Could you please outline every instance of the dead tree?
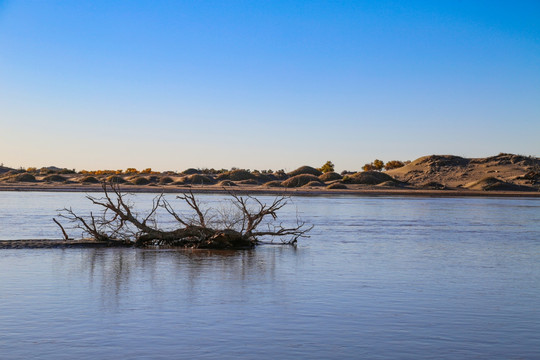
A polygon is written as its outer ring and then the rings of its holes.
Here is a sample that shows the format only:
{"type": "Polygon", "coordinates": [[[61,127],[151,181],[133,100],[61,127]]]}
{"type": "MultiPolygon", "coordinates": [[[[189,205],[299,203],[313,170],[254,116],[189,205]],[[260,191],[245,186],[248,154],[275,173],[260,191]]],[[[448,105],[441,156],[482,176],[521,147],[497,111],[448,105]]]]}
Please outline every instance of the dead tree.
{"type": "Polygon", "coordinates": [[[294,226],[287,226],[277,222],[278,217],[277,212],[287,204],[288,197],[277,197],[268,205],[251,196],[240,196],[230,192],[229,211],[213,208],[204,208],[192,192],[186,193],[175,197],[187,204],[191,211],[189,214],[179,213],[161,194],[155,197],[150,211],[142,217],[134,212],[133,206],[127,199],[126,195],[121,192],[118,183],[102,183],[103,196],[99,198],[87,194],[87,198],[102,210],[98,215],[80,216],[70,208],[61,210],[59,215],[73,224],[73,228],[82,230],[84,234],[98,241],[117,242],[131,242],[138,247],[162,245],[198,248],[250,248],[261,242],[261,238],[278,238],[283,244],[296,244],[298,238],[305,237],[312,227],[307,226],[297,218],[294,226]],[[177,227],[170,230],[159,229],[156,212],[161,208],[174,219],[177,227]]]}

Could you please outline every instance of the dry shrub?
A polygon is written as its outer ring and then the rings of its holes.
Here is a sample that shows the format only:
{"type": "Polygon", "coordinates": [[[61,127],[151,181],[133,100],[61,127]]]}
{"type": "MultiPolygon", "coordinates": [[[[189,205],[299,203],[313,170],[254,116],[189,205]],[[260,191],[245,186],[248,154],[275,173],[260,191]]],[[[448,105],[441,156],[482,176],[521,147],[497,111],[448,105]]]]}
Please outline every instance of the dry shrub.
{"type": "Polygon", "coordinates": [[[224,187],[237,186],[235,183],[229,180],[224,180],[220,181],[217,185],[218,186],[224,187]]]}
{"type": "Polygon", "coordinates": [[[337,180],[341,180],[342,178],[343,177],[339,174],[335,172],[328,172],[319,176],[319,180],[323,181],[324,182],[337,180]]]}
{"type": "Polygon", "coordinates": [[[327,186],[327,189],[347,189],[347,186],[345,184],[339,183],[334,183],[327,186]]]}
{"type": "Polygon", "coordinates": [[[377,185],[378,186],[383,187],[387,187],[400,188],[404,187],[404,184],[400,182],[396,181],[386,181],[377,185]]]}
{"type": "Polygon", "coordinates": [[[4,174],[10,172],[8,171],[14,170],[8,167],[5,167],[0,165],[0,174],[4,174]]]}
{"type": "Polygon", "coordinates": [[[257,185],[259,184],[257,180],[251,179],[247,179],[249,180],[243,180],[238,182],[239,184],[248,185],[257,185]]]}
{"type": "Polygon", "coordinates": [[[292,187],[300,187],[305,185],[313,181],[318,182],[319,182],[319,180],[317,176],[308,174],[300,174],[302,175],[297,175],[290,178],[282,182],[282,186],[291,188],[292,187]]]}
{"type": "Polygon", "coordinates": [[[238,169],[239,170],[234,170],[219,174],[217,177],[218,180],[227,180],[236,181],[251,180],[255,180],[257,177],[253,174],[246,170],[238,169]]]}
{"type": "Polygon", "coordinates": [[[8,181],[17,182],[35,182],[36,180],[36,179],[33,175],[26,173],[22,173],[24,174],[18,174],[11,177],[10,177],[8,181]]]}
{"type": "Polygon", "coordinates": [[[4,176],[11,176],[24,173],[24,171],[22,170],[11,169],[11,170],[6,171],[8,172],[3,173],[4,176]]]}
{"type": "Polygon", "coordinates": [[[136,177],[130,181],[136,185],[146,185],[150,184],[150,180],[148,178],[142,177],[136,177]]]}
{"type": "Polygon", "coordinates": [[[304,187],[320,187],[325,185],[319,181],[310,181],[310,182],[304,185],[304,187]]]}
{"type": "Polygon", "coordinates": [[[117,184],[121,184],[126,183],[126,181],[123,177],[116,175],[112,175],[106,178],[107,183],[108,182],[117,184]]]}
{"type": "Polygon", "coordinates": [[[282,182],[277,180],[273,180],[275,181],[270,181],[264,184],[264,186],[269,187],[282,187],[282,182]]]}
{"type": "Polygon", "coordinates": [[[54,174],[53,175],[49,175],[43,178],[43,181],[50,182],[64,182],[68,179],[60,175],[54,174]]]}
{"type": "Polygon", "coordinates": [[[200,170],[192,168],[189,168],[185,170],[182,173],[182,174],[187,175],[201,174],[202,172],[200,170]]]}
{"type": "Polygon", "coordinates": [[[308,166],[302,166],[295,170],[288,173],[288,175],[293,177],[298,175],[307,174],[318,176],[322,175],[322,172],[319,170],[315,168],[308,166]]]}
{"type": "Polygon", "coordinates": [[[183,178],[183,184],[204,185],[210,185],[215,183],[215,180],[211,177],[199,174],[194,174],[183,178]]]}
{"type": "Polygon", "coordinates": [[[431,181],[421,185],[422,188],[426,189],[439,190],[443,190],[447,188],[445,185],[435,181],[431,181]]]}
{"type": "Polygon", "coordinates": [[[163,185],[173,183],[174,181],[171,177],[167,176],[163,177],[159,180],[159,182],[162,186],[163,185]]]}
{"type": "Polygon", "coordinates": [[[93,184],[101,182],[98,179],[92,176],[88,176],[81,178],[79,181],[82,183],[93,183],[93,184]]]}
{"type": "Polygon", "coordinates": [[[494,177],[487,177],[466,186],[471,189],[487,191],[534,191],[535,189],[531,187],[513,184],[494,177]]]}
{"type": "Polygon", "coordinates": [[[388,181],[396,181],[390,175],[376,171],[366,171],[362,172],[359,172],[349,176],[345,176],[342,181],[345,183],[356,184],[376,185],[388,181]]]}

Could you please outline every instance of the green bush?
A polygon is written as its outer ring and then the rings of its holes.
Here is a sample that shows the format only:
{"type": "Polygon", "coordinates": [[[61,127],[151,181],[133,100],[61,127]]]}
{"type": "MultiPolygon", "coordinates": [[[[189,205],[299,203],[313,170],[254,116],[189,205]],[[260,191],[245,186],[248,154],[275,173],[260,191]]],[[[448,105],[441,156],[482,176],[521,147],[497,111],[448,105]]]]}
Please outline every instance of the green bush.
{"type": "Polygon", "coordinates": [[[324,173],[334,172],[334,165],[331,161],[327,161],[322,167],[317,170],[319,170],[324,173]]]}

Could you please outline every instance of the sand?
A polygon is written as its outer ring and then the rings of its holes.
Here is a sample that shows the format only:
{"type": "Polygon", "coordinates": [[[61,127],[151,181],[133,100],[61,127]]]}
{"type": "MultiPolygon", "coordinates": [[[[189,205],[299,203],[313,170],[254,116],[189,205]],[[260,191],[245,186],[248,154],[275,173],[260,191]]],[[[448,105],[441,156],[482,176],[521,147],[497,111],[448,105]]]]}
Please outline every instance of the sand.
{"type": "MultiPolygon", "coordinates": [[[[281,181],[276,174],[252,174],[255,179],[239,181],[229,180],[235,185],[225,187],[217,181],[225,175],[205,175],[210,181],[207,185],[189,184],[190,178],[182,174],[165,173],[161,174],[153,174],[123,175],[123,179],[129,181],[120,186],[122,191],[128,192],[169,193],[179,193],[191,191],[195,193],[225,193],[229,191],[265,195],[303,195],[416,196],[494,196],[540,197],[540,159],[512,154],[501,154],[485,158],[467,158],[451,155],[436,155],[424,156],[401,168],[383,172],[395,179],[376,185],[358,184],[366,173],[349,175],[349,180],[343,179],[347,189],[327,189],[330,185],[343,182],[337,179],[324,182],[323,186],[305,186],[290,188],[271,186],[265,186],[263,182],[275,183],[281,181]],[[135,177],[144,177],[151,183],[143,185],[136,185],[129,183],[135,177]],[[169,178],[165,184],[160,181],[165,177],[169,178]]],[[[3,167],[0,176],[0,191],[49,191],[72,192],[102,192],[101,184],[81,182],[89,174],[62,174],[64,181],[47,181],[51,176],[34,173],[36,182],[15,181],[15,177],[19,175],[15,170],[3,167]]],[[[109,175],[91,175],[102,181],[109,175]]]]}

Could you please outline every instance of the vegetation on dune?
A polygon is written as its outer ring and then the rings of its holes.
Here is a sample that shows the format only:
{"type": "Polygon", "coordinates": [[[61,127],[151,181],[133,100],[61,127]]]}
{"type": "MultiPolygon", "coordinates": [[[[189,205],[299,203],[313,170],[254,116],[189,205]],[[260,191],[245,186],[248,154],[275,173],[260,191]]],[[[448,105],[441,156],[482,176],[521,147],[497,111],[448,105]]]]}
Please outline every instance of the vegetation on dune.
{"type": "Polygon", "coordinates": [[[331,161],[327,161],[322,167],[317,169],[323,173],[335,172],[334,171],[334,165],[331,161]]]}
{"type": "Polygon", "coordinates": [[[10,171],[14,170],[14,169],[0,165],[0,174],[4,174],[9,172],[10,171]]]}
{"type": "Polygon", "coordinates": [[[93,184],[100,183],[100,180],[93,176],[86,176],[80,179],[81,184],[82,183],[91,183],[93,184]]]}
{"type": "Polygon", "coordinates": [[[232,186],[228,181],[233,182],[237,185],[262,185],[269,187],[300,187],[317,180],[309,176],[318,177],[318,181],[328,184],[339,181],[346,184],[355,184],[378,185],[382,187],[403,187],[407,185],[419,188],[443,190],[449,187],[453,189],[466,188],[473,190],[519,190],[536,191],[540,183],[540,158],[529,156],[501,153],[497,155],[484,158],[467,158],[451,155],[428,155],[412,161],[391,160],[386,163],[378,159],[363,166],[363,172],[342,171],[341,175],[336,173],[332,162],[328,161],[319,168],[308,166],[302,166],[288,173],[283,170],[255,170],[234,168],[217,170],[213,168],[187,169],[180,174],[173,171],[157,172],[148,167],[140,171],[135,168],[128,168],[124,170],[83,170],[77,173],[73,170],[52,166],[39,168],[33,167],[16,169],[0,166],[0,180],[6,186],[11,183],[35,182],[75,184],[94,184],[104,180],[120,184],[144,186],[154,186],[172,184],[186,187],[211,185],[232,186]],[[486,183],[470,185],[475,181],[486,175],[495,175],[503,183],[486,183]],[[396,178],[375,175],[386,170],[396,178]],[[20,174],[27,174],[31,176],[15,177],[20,174]]]}
{"type": "Polygon", "coordinates": [[[64,182],[67,180],[66,178],[62,176],[57,174],[52,174],[54,175],[49,175],[43,178],[43,181],[48,182],[64,182]]]}
{"type": "Polygon", "coordinates": [[[349,176],[349,175],[345,176],[342,180],[343,183],[354,184],[376,185],[382,183],[386,181],[396,181],[390,175],[377,171],[366,171],[360,172],[349,176]]]}
{"type": "Polygon", "coordinates": [[[189,168],[183,171],[182,172],[183,175],[188,175],[199,174],[203,173],[199,170],[194,168],[189,168]]]}
{"type": "Polygon", "coordinates": [[[274,180],[272,181],[267,182],[263,185],[266,187],[282,187],[282,182],[278,180],[274,180]]]}
{"type": "Polygon", "coordinates": [[[250,179],[246,180],[238,181],[239,184],[248,185],[257,185],[260,183],[257,180],[253,179],[250,179]]]}
{"type": "Polygon", "coordinates": [[[150,175],[152,176],[148,176],[147,178],[151,183],[155,183],[154,184],[159,182],[161,178],[161,177],[154,175],[150,175]]]}
{"type": "Polygon", "coordinates": [[[123,177],[116,175],[112,175],[106,178],[107,183],[108,182],[111,183],[122,184],[126,182],[126,181],[123,177]]]}
{"type": "Polygon", "coordinates": [[[499,179],[495,177],[490,176],[484,178],[480,180],[467,185],[466,187],[470,189],[480,190],[487,191],[531,191],[535,189],[531,187],[519,185],[507,182],[503,180],[499,179]]]}
{"type": "Polygon", "coordinates": [[[401,161],[395,160],[390,160],[392,161],[388,161],[384,166],[385,170],[390,170],[400,168],[406,165],[405,164],[405,163],[401,161]]]}
{"type": "Polygon", "coordinates": [[[174,180],[169,176],[165,176],[159,179],[159,184],[164,185],[169,184],[174,182],[174,180]]]}
{"type": "MultiPolygon", "coordinates": [[[[100,214],[83,216],[76,214],[71,208],[60,211],[60,217],[70,222],[74,229],[82,230],[83,234],[101,242],[124,244],[131,243],[138,247],[158,246],[162,245],[198,248],[227,249],[240,249],[251,248],[260,243],[260,239],[265,237],[276,238],[286,244],[296,244],[298,238],[303,237],[312,229],[299,220],[289,226],[284,226],[278,219],[278,211],[287,205],[288,197],[276,197],[271,204],[266,204],[251,196],[241,196],[231,193],[228,202],[219,208],[205,208],[192,193],[180,195],[176,197],[190,208],[192,213],[179,212],[166,200],[162,194],[154,198],[150,211],[142,217],[134,212],[128,195],[122,193],[117,185],[103,183],[103,197],[99,198],[88,195],[87,199],[102,210],[100,214]],[[169,230],[163,230],[158,227],[157,210],[164,209],[175,222],[177,227],[169,230]]],[[[70,238],[61,224],[53,219],[59,225],[66,240],[70,238]]]]}
{"type": "Polygon", "coordinates": [[[294,187],[300,187],[305,185],[312,181],[319,182],[320,182],[317,176],[309,174],[301,174],[292,177],[282,182],[282,186],[291,188],[294,187]]]}
{"type": "Polygon", "coordinates": [[[136,177],[132,179],[131,182],[136,185],[146,185],[150,184],[151,181],[148,178],[144,177],[136,177]]]}
{"type": "Polygon", "coordinates": [[[386,181],[379,184],[376,186],[382,187],[401,188],[402,188],[406,185],[403,183],[398,181],[392,180],[390,181],[386,181]]]}
{"type": "Polygon", "coordinates": [[[444,190],[448,188],[445,185],[435,181],[430,181],[425,183],[420,186],[421,188],[435,190],[444,190]]]}
{"type": "Polygon", "coordinates": [[[123,174],[123,170],[92,170],[90,171],[86,170],[82,170],[78,173],[84,175],[119,175],[123,174]]]}
{"type": "Polygon", "coordinates": [[[318,180],[316,181],[311,181],[304,185],[302,186],[307,187],[321,187],[326,185],[318,180]]]}
{"type": "Polygon", "coordinates": [[[249,171],[241,169],[237,169],[235,170],[230,171],[223,173],[222,173],[217,176],[217,180],[229,180],[234,181],[251,180],[255,180],[257,177],[249,171]]]}
{"type": "Polygon", "coordinates": [[[289,174],[288,176],[283,169],[281,169],[274,172],[273,175],[277,180],[284,180],[288,178],[289,178],[289,174]]]}
{"type": "Polygon", "coordinates": [[[327,186],[327,189],[347,189],[347,186],[345,184],[339,183],[334,183],[327,186]]]}
{"type": "Polygon", "coordinates": [[[215,185],[222,187],[226,187],[237,186],[233,181],[227,180],[222,180],[217,184],[215,185]]]}
{"type": "Polygon", "coordinates": [[[289,176],[293,177],[299,175],[307,174],[317,176],[323,175],[321,171],[315,168],[308,166],[302,166],[295,170],[288,173],[289,176]]]}
{"type": "Polygon", "coordinates": [[[195,174],[184,177],[182,182],[185,184],[200,185],[211,185],[215,183],[214,179],[208,176],[199,174],[195,174]]]}
{"type": "Polygon", "coordinates": [[[375,159],[372,163],[366,164],[362,167],[362,170],[365,171],[381,171],[384,167],[384,162],[378,159],[375,159]]]}
{"type": "Polygon", "coordinates": [[[337,180],[341,180],[342,178],[343,177],[339,174],[335,172],[327,172],[325,173],[324,173],[318,177],[321,181],[325,182],[337,180]]]}
{"type": "Polygon", "coordinates": [[[27,173],[20,173],[22,174],[17,174],[7,177],[7,181],[10,182],[36,182],[36,179],[34,175],[27,173]]]}

